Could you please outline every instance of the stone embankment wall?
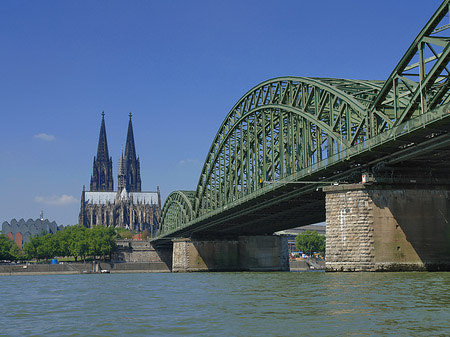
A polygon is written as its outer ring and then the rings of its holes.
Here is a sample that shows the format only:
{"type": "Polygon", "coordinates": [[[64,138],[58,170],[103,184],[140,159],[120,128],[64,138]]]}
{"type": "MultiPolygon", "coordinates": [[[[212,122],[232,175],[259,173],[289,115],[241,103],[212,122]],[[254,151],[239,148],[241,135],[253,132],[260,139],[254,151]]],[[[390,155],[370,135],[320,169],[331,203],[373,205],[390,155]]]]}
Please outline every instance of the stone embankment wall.
{"type": "Polygon", "coordinates": [[[155,249],[151,246],[150,242],[143,240],[117,240],[117,250],[113,257],[113,260],[119,262],[151,262],[160,260],[158,255],[155,249]]]}
{"type": "Polygon", "coordinates": [[[359,184],[326,188],[326,220],[327,226],[326,259],[326,271],[391,271],[414,270],[450,270],[450,192],[439,187],[433,188],[404,188],[377,185],[369,186],[359,184]]]}
{"type": "Polygon", "coordinates": [[[28,265],[24,264],[4,264],[0,265],[0,275],[31,274],[78,274],[82,272],[82,267],[79,265],[83,265],[86,269],[86,265],[73,263],[75,264],[59,264],[55,265],[47,264],[32,264],[28,265]]]}
{"type": "Polygon", "coordinates": [[[119,273],[140,272],[144,273],[149,272],[170,272],[170,270],[166,263],[160,261],[158,262],[146,262],[124,263],[102,262],[100,264],[100,270],[105,270],[105,269],[109,270],[113,273],[119,273]]]}
{"type": "Polygon", "coordinates": [[[82,274],[86,273],[99,272],[106,269],[112,273],[143,272],[170,272],[170,270],[166,264],[162,262],[154,262],[148,263],[144,262],[130,263],[99,262],[97,267],[91,262],[87,262],[85,263],[79,263],[49,264],[31,264],[27,265],[23,264],[8,264],[0,265],[0,275],[28,275],[32,274],[36,275],[67,274],[82,274]]]}
{"type": "Polygon", "coordinates": [[[91,263],[68,263],[52,265],[50,264],[32,264],[28,265],[16,264],[10,264],[0,265],[0,275],[31,274],[74,274],[96,272],[107,269],[113,273],[128,272],[170,272],[171,268],[172,254],[172,249],[154,249],[148,241],[142,240],[119,240],[117,252],[112,257],[112,262],[98,262],[98,268],[91,263]]]}
{"type": "Polygon", "coordinates": [[[142,262],[146,263],[161,262],[165,263],[169,269],[171,268],[172,258],[172,249],[156,249],[151,245],[149,241],[143,240],[118,240],[117,243],[118,248],[116,252],[112,257],[114,262],[124,262],[137,263],[142,262]]]}
{"type": "Polygon", "coordinates": [[[306,271],[325,270],[325,260],[317,258],[304,258],[306,259],[291,260],[290,263],[290,271],[306,271]]]}
{"type": "Polygon", "coordinates": [[[276,236],[242,236],[235,240],[198,240],[184,239],[174,240],[173,245],[173,267],[172,271],[177,272],[212,271],[278,271],[289,270],[289,261],[287,245],[287,238],[276,236]]]}

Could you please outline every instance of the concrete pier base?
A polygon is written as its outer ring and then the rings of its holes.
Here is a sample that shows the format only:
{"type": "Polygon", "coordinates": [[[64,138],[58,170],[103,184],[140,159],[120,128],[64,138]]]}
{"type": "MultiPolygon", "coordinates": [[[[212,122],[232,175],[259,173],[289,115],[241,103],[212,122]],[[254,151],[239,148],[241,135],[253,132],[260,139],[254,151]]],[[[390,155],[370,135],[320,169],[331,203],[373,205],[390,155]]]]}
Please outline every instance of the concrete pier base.
{"type": "Polygon", "coordinates": [[[450,191],[439,186],[425,187],[410,186],[368,185],[357,184],[336,186],[324,188],[326,195],[326,216],[327,230],[326,253],[326,271],[395,271],[450,270],[450,191]]]}
{"type": "Polygon", "coordinates": [[[173,240],[172,272],[223,271],[289,271],[289,261],[287,243],[287,239],[277,236],[241,236],[234,240],[203,240],[181,239],[173,240]]]}

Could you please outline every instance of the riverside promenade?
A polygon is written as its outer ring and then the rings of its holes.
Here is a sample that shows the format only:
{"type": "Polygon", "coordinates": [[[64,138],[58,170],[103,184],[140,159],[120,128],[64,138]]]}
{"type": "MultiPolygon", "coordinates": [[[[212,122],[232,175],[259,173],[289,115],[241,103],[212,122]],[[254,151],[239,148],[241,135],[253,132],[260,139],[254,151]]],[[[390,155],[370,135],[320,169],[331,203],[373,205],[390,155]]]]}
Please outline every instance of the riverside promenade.
{"type": "Polygon", "coordinates": [[[75,263],[53,264],[4,264],[0,265],[0,276],[11,275],[38,275],[61,274],[78,274],[99,273],[106,270],[112,273],[141,273],[164,272],[170,272],[169,266],[162,262],[123,262],[119,263],[107,262],[98,262],[96,265],[91,262],[85,263],[75,263]]]}
{"type": "MultiPolygon", "coordinates": [[[[80,274],[101,273],[102,270],[111,273],[148,273],[171,272],[170,268],[163,262],[122,262],[118,263],[110,262],[98,262],[96,265],[90,262],[84,263],[45,264],[0,264],[0,276],[19,275],[37,275],[80,274]]],[[[290,271],[304,271],[325,270],[325,260],[317,260],[307,259],[309,260],[290,261],[290,271]]]]}

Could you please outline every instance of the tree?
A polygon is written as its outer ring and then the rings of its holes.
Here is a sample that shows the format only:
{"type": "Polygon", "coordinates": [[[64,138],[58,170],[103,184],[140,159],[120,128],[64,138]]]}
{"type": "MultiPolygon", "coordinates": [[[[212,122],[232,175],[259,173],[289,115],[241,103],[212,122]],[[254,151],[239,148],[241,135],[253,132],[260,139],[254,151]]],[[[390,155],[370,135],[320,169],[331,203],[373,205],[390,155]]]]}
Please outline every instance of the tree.
{"type": "Polygon", "coordinates": [[[12,241],[6,236],[2,234],[0,234],[0,260],[10,260],[11,258],[10,250],[11,250],[12,245],[12,241]]]}
{"type": "Polygon", "coordinates": [[[103,257],[104,259],[107,254],[111,259],[112,252],[116,251],[117,245],[115,239],[115,231],[114,227],[110,226],[111,227],[102,227],[102,236],[100,242],[100,253],[103,257]]]}
{"type": "Polygon", "coordinates": [[[15,242],[8,238],[7,236],[0,234],[0,260],[21,260],[25,259],[25,257],[23,253],[20,249],[15,242]]]}
{"type": "Polygon", "coordinates": [[[66,257],[70,256],[70,251],[69,246],[70,242],[71,230],[73,226],[69,226],[60,231],[58,231],[54,234],[56,243],[56,250],[55,255],[61,257],[66,257]]]}
{"type": "Polygon", "coordinates": [[[131,239],[136,233],[136,232],[124,229],[125,228],[117,228],[116,230],[118,235],[123,239],[131,239]]]}
{"type": "Polygon", "coordinates": [[[78,256],[82,257],[84,261],[89,249],[89,245],[87,236],[86,232],[87,230],[84,226],[80,225],[75,225],[77,226],[73,226],[72,232],[70,237],[70,241],[69,247],[70,255],[74,257],[76,262],[78,256]]]}
{"type": "Polygon", "coordinates": [[[40,236],[40,243],[37,248],[37,257],[40,259],[47,259],[52,258],[55,256],[56,252],[56,241],[53,235],[54,234],[45,234],[47,235],[40,236]]]}
{"type": "Polygon", "coordinates": [[[30,259],[37,258],[38,258],[37,253],[37,248],[40,244],[41,239],[40,238],[39,236],[35,236],[31,238],[30,237],[30,241],[24,244],[23,249],[25,253],[30,259]]]}
{"type": "Polygon", "coordinates": [[[141,239],[144,240],[148,240],[146,239],[150,238],[151,234],[149,230],[147,229],[145,229],[141,234],[141,239]]]}
{"type": "Polygon", "coordinates": [[[14,260],[25,260],[26,258],[26,257],[21,250],[14,241],[12,244],[10,250],[11,259],[14,260]]]}
{"type": "Polygon", "coordinates": [[[98,256],[102,256],[104,259],[106,255],[111,255],[111,252],[116,248],[116,244],[114,239],[115,237],[115,232],[114,227],[95,226],[88,231],[89,255],[98,256]]]}
{"type": "Polygon", "coordinates": [[[302,251],[311,255],[315,252],[325,253],[325,237],[319,234],[315,231],[308,230],[296,236],[295,241],[295,245],[298,250],[302,251]]]}

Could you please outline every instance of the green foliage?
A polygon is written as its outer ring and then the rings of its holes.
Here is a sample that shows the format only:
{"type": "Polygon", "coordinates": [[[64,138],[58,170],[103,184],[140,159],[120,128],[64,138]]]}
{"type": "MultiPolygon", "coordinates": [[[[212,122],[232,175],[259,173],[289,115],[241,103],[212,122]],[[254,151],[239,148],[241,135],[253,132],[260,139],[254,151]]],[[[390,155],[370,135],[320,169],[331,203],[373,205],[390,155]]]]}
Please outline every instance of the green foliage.
{"type": "Polygon", "coordinates": [[[11,240],[6,236],[2,234],[0,234],[0,260],[19,260],[24,258],[23,254],[19,248],[16,243],[11,240]]]}
{"type": "Polygon", "coordinates": [[[40,242],[40,237],[38,236],[36,236],[29,239],[31,240],[23,245],[23,250],[26,255],[30,258],[37,258],[37,247],[39,246],[40,242]]]}
{"type": "Polygon", "coordinates": [[[11,258],[10,249],[11,251],[12,242],[9,238],[2,234],[0,234],[0,260],[10,260],[11,258]]]}
{"type": "Polygon", "coordinates": [[[48,259],[56,256],[63,257],[74,257],[75,262],[79,256],[84,259],[88,256],[99,256],[104,257],[111,254],[116,248],[115,238],[116,234],[113,227],[94,226],[93,228],[89,229],[81,225],[69,226],[54,234],[48,234],[32,237],[29,242],[24,245],[24,251],[29,258],[44,259],[48,259]]]}
{"type": "Polygon", "coordinates": [[[81,225],[76,225],[71,228],[70,238],[69,245],[69,249],[70,255],[75,257],[76,260],[78,256],[85,258],[86,255],[88,255],[88,241],[87,228],[81,225]]]}
{"type": "Polygon", "coordinates": [[[10,251],[10,253],[12,257],[11,259],[14,260],[26,260],[27,258],[27,257],[23,252],[17,245],[15,242],[13,242],[10,251]]]}
{"type": "Polygon", "coordinates": [[[112,227],[94,226],[87,234],[88,245],[89,255],[100,256],[105,256],[111,253],[111,250],[116,248],[116,244],[114,239],[115,233],[114,228],[112,227]]]}
{"type": "Polygon", "coordinates": [[[132,237],[138,233],[135,231],[128,230],[124,228],[117,228],[116,230],[118,235],[118,239],[132,239],[132,237]]]}
{"type": "Polygon", "coordinates": [[[148,240],[146,239],[150,238],[151,235],[149,230],[147,229],[145,229],[141,234],[141,239],[144,240],[148,240]]]}
{"type": "Polygon", "coordinates": [[[310,255],[315,252],[321,253],[325,253],[325,237],[319,234],[315,231],[308,230],[296,236],[295,241],[295,245],[297,249],[306,253],[310,255]]]}

